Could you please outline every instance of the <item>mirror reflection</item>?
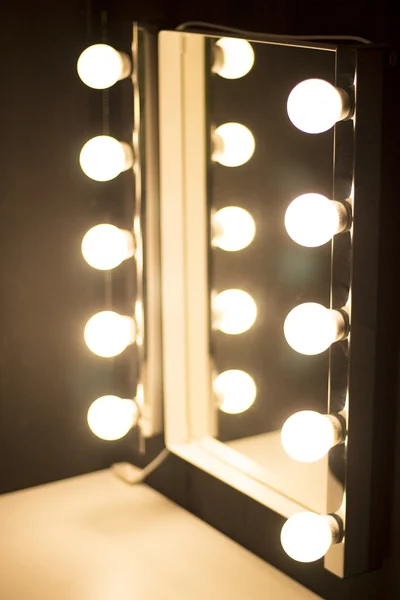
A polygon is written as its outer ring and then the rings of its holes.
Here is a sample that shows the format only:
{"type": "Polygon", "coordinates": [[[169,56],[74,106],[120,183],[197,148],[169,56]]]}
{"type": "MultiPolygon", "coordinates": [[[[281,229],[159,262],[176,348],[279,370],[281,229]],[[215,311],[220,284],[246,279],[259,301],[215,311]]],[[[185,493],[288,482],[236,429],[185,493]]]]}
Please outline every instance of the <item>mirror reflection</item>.
{"type": "Polygon", "coordinates": [[[330,311],[331,237],[346,227],[346,214],[332,199],[334,123],[346,114],[346,101],[335,88],[335,53],[329,50],[293,47],[228,38],[206,38],[206,89],[208,126],[211,132],[211,160],[208,165],[207,178],[210,231],[209,263],[213,402],[216,414],[214,436],[235,452],[245,456],[250,474],[310,509],[322,513],[327,509],[328,449],[340,440],[341,424],[326,416],[328,407],[329,346],[343,335],[345,325],[339,311],[330,311]],[[325,110],[321,112],[314,100],[323,97],[325,110]]]}

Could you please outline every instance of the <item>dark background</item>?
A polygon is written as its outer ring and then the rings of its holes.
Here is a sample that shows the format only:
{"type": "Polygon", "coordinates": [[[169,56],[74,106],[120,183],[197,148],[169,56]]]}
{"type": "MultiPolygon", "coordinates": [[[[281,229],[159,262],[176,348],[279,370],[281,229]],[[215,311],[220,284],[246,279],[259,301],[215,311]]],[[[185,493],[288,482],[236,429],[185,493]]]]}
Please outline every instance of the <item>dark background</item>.
{"type": "MultiPolygon", "coordinates": [[[[131,115],[124,82],[105,95],[86,88],[76,76],[76,59],[86,45],[106,39],[120,49],[129,50],[130,20],[137,19],[162,27],[174,27],[184,20],[199,19],[275,33],[310,34],[358,34],[376,41],[395,40],[398,33],[397,5],[393,0],[277,1],[241,0],[237,2],[161,1],[140,4],[119,0],[107,6],[67,0],[59,3],[40,1],[9,4],[2,9],[1,57],[1,126],[0,231],[2,247],[0,258],[1,289],[0,406],[0,489],[3,493],[106,467],[118,460],[144,462],[161,447],[160,439],[150,443],[148,457],[138,457],[134,433],[112,444],[96,439],[86,425],[86,409],[97,396],[108,393],[132,395],[134,355],[128,352],[113,360],[99,359],[86,350],[82,335],[84,323],[95,312],[111,305],[120,311],[127,310],[134,293],[127,285],[133,266],[127,262],[113,276],[112,287],[103,274],[88,267],[81,258],[80,245],[83,234],[95,223],[108,219],[120,226],[129,222],[131,208],[129,200],[132,182],[127,174],[105,185],[89,181],[82,173],[76,160],[83,143],[92,135],[109,130],[112,135],[130,141],[131,115]],[[108,8],[108,26],[100,17],[101,9],[108,8]],[[110,120],[104,117],[109,106],[110,120]]],[[[159,490],[308,586],[325,598],[397,598],[400,593],[400,577],[395,570],[399,560],[400,522],[397,507],[400,503],[400,448],[397,442],[391,542],[383,571],[342,582],[322,569],[321,564],[301,565],[289,561],[277,543],[282,520],[265,508],[173,456],[149,481],[159,490]]],[[[400,422],[397,423],[397,439],[400,443],[400,422]]]]}

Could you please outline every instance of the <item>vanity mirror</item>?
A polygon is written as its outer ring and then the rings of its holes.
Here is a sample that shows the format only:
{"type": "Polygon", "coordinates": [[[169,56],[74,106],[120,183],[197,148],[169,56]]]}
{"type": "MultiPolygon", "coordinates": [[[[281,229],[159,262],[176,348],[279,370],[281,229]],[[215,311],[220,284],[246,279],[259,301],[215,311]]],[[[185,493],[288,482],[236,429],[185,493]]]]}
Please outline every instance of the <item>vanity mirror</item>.
{"type": "Polygon", "coordinates": [[[159,93],[163,344],[166,445],[171,451],[287,518],[280,537],[285,551],[296,560],[309,563],[324,556],[324,567],[342,578],[375,568],[383,557],[376,535],[384,525],[383,500],[386,449],[379,447],[390,427],[390,378],[380,362],[393,316],[387,262],[394,237],[387,208],[394,192],[384,185],[382,112],[385,105],[385,87],[391,69],[389,51],[375,48],[343,48],[273,39],[256,41],[181,32],[162,32],[159,36],[159,93]]]}

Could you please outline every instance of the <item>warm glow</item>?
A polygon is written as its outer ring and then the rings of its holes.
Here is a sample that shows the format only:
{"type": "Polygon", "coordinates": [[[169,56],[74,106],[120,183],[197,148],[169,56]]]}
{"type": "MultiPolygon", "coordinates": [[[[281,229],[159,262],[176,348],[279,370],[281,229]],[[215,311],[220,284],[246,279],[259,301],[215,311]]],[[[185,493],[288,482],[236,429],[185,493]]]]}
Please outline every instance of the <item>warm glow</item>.
{"type": "Polygon", "coordinates": [[[133,163],[133,155],[131,147],[128,144],[120,142],[114,138],[109,136],[102,135],[93,138],[86,142],[81,151],[80,156],[80,165],[83,171],[88,177],[97,181],[108,181],[114,179],[122,172],[130,168],[133,163]]]}
{"type": "Polygon", "coordinates": [[[323,415],[314,411],[305,410],[296,413],[289,417],[283,426],[281,433],[281,439],[282,445],[286,453],[292,458],[300,462],[314,462],[319,460],[324,457],[335,444],[335,428],[333,422],[328,415],[323,415]]]}
{"type": "Polygon", "coordinates": [[[85,341],[89,349],[94,353],[103,357],[112,357],[117,355],[124,351],[128,345],[132,344],[135,340],[135,328],[134,321],[131,317],[123,316],[111,311],[104,311],[96,314],[90,318],[85,327],[84,336],[85,341]]]}
{"type": "Polygon", "coordinates": [[[247,247],[253,240],[255,233],[255,224],[253,219],[249,212],[239,207],[234,206],[230,206],[218,210],[213,217],[212,222],[212,244],[221,249],[227,251],[238,251],[247,247]]]}
{"type": "Polygon", "coordinates": [[[214,65],[212,70],[223,78],[230,79],[237,79],[246,75],[251,69],[254,63],[254,52],[250,43],[243,39],[223,37],[216,42],[217,51],[214,65]]]}
{"type": "Polygon", "coordinates": [[[238,414],[247,411],[253,403],[256,397],[256,386],[253,379],[246,373],[240,370],[228,370],[218,375],[214,381],[213,385],[214,391],[217,397],[220,410],[228,414],[238,414]]]}
{"type": "Polygon", "coordinates": [[[113,269],[119,265],[134,254],[134,249],[133,236],[129,231],[123,230],[109,224],[99,224],[90,229],[85,235],[82,242],[82,254],[87,263],[94,268],[102,270],[113,269]]]}
{"type": "Polygon", "coordinates": [[[343,101],[343,94],[335,87],[327,81],[319,79],[308,79],[298,84],[292,91],[289,96],[287,104],[287,109],[288,115],[291,121],[297,128],[306,133],[315,134],[325,132],[335,125],[336,122],[347,116],[343,101]]]}
{"type": "Polygon", "coordinates": [[[308,355],[313,355],[321,353],[329,348],[332,343],[339,339],[340,334],[340,330],[344,325],[344,321],[342,315],[337,311],[328,309],[321,305],[316,303],[305,303],[297,306],[289,312],[285,320],[284,327],[284,335],[289,345],[297,352],[308,355]]]}
{"type": "Polygon", "coordinates": [[[105,89],[110,87],[120,80],[126,77],[130,74],[131,66],[130,60],[126,54],[119,52],[109,45],[103,44],[97,44],[89,47],[84,50],[78,59],[77,68],[78,74],[81,80],[88,86],[95,89],[105,89]]]}
{"type": "Polygon", "coordinates": [[[213,160],[227,167],[237,167],[242,165],[248,161],[253,155],[255,148],[255,140],[250,130],[242,124],[236,123],[225,123],[216,129],[213,136],[214,147],[213,156],[213,160]]]}
{"type": "Polygon", "coordinates": [[[282,546],[286,553],[293,559],[297,561],[306,563],[313,562],[323,557],[328,551],[333,541],[332,532],[329,517],[323,516],[309,512],[302,512],[294,515],[286,521],[281,531],[281,540],[282,546]]]}
{"type": "Polygon", "coordinates": [[[338,211],[338,203],[328,200],[325,196],[314,193],[307,193],[296,198],[289,206],[285,215],[285,226],[288,234],[298,244],[309,247],[315,247],[320,246],[330,241],[335,234],[341,230],[340,215],[338,211]]]}
{"type": "Polygon", "coordinates": [[[133,400],[125,399],[112,395],[108,395],[99,398],[93,402],[88,411],[87,419],[91,431],[98,437],[105,440],[116,440],[125,436],[129,431],[138,422],[138,408],[136,404],[133,400]]]}
{"type": "Polygon", "coordinates": [[[257,308],[255,302],[249,294],[239,289],[229,289],[220,293],[213,298],[212,305],[214,327],[227,334],[240,334],[251,328],[255,321],[257,314],[257,308]]]}

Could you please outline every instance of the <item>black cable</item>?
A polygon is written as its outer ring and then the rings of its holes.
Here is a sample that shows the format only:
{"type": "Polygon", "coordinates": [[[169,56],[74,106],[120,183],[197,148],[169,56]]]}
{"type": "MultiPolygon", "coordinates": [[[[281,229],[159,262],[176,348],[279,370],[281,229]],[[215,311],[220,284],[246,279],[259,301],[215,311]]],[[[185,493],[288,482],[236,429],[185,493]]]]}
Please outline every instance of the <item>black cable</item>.
{"type": "Polygon", "coordinates": [[[256,37],[263,39],[288,40],[313,41],[311,40],[332,41],[352,41],[367,44],[373,43],[365,38],[356,36],[334,35],[285,35],[271,34],[242,30],[237,28],[199,21],[189,21],[184,23],[183,23],[176,28],[177,31],[185,31],[192,28],[207,29],[209,33],[229,32],[249,38],[256,37]]]}

